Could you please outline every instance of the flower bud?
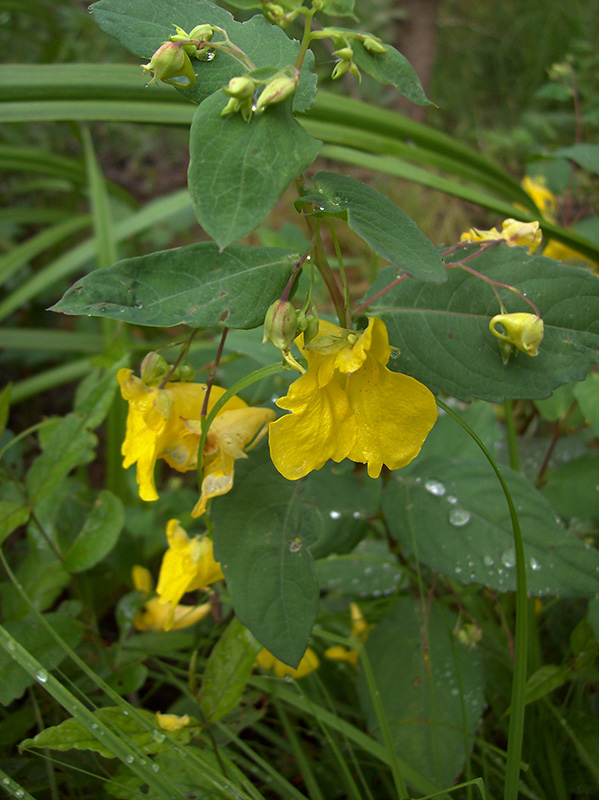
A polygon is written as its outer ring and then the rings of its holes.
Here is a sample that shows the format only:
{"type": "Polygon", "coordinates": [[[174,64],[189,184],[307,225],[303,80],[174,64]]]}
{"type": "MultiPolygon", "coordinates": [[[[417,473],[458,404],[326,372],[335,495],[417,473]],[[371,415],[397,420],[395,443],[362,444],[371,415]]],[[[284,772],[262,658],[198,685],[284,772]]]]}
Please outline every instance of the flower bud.
{"type": "Polygon", "coordinates": [[[537,221],[527,223],[512,219],[507,219],[502,222],[502,236],[506,241],[509,246],[517,246],[521,245],[529,247],[529,253],[533,253],[540,243],[542,238],[542,232],[537,221]]]}
{"type": "Polygon", "coordinates": [[[361,74],[359,69],[356,63],[352,61],[349,66],[349,70],[350,74],[360,82],[361,82],[361,74]]]}
{"type": "Polygon", "coordinates": [[[294,93],[298,84],[299,78],[299,72],[296,71],[293,76],[282,74],[271,79],[265,86],[256,103],[255,108],[257,112],[264,111],[267,106],[282,102],[294,93]]]}
{"type": "Polygon", "coordinates": [[[304,345],[308,344],[317,336],[319,329],[319,319],[313,314],[307,315],[302,311],[297,311],[298,323],[298,331],[303,332],[304,336],[304,345]]]}
{"type": "Polygon", "coordinates": [[[188,55],[180,44],[173,42],[165,42],[154,54],[149,63],[141,66],[142,70],[150,73],[152,77],[148,84],[156,83],[159,79],[171,85],[186,88],[190,88],[195,82],[196,77],[188,55]],[[187,79],[186,83],[172,79],[181,77],[187,79]]]}
{"type": "Polygon", "coordinates": [[[341,60],[345,60],[349,61],[353,58],[354,52],[350,46],[345,46],[333,51],[333,55],[337,57],[337,58],[341,60]]]}
{"type": "Polygon", "coordinates": [[[204,41],[210,41],[214,34],[214,30],[212,26],[208,24],[202,24],[197,26],[192,29],[189,35],[189,39],[204,41]]]}
{"type": "Polygon", "coordinates": [[[156,352],[152,351],[147,354],[142,361],[140,371],[141,379],[146,386],[154,386],[159,384],[167,375],[171,368],[163,356],[156,352]]]}
{"type": "Polygon", "coordinates": [[[498,314],[490,320],[489,326],[492,333],[501,340],[514,346],[531,357],[538,356],[538,348],[543,338],[544,330],[543,320],[534,314],[526,313],[498,314]],[[497,324],[501,324],[506,332],[502,333],[496,329],[497,324]]]}
{"type": "Polygon", "coordinates": [[[363,41],[363,45],[370,53],[375,54],[383,54],[387,52],[386,46],[378,39],[371,36],[367,36],[363,41]]]}
{"type": "Polygon", "coordinates": [[[347,72],[350,67],[351,62],[346,60],[340,60],[335,66],[331,75],[331,79],[335,80],[342,76],[347,72]]]}
{"type": "Polygon", "coordinates": [[[228,96],[240,99],[245,99],[253,96],[256,86],[255,82],[249,76],[239,76],[231,79],[226,87],[223,87],[223,90],[228,96]]]}
{"type": "Polygon", "coordinates": [[[277,300],[271,304],[266,314],[264,325],[263,345],[270,340],[277,348],[283,351],[288,351],[297,333],[297,313],[293,306],[289,301],[277,300]]]}
{"type": "Polygon", "coordinates": [[[187,363],[183,363],[176,367],[171,376],[169,381],[186,382],[190,382],[194,380],[195,376],[195,372],[191,365],[187,363]]]}

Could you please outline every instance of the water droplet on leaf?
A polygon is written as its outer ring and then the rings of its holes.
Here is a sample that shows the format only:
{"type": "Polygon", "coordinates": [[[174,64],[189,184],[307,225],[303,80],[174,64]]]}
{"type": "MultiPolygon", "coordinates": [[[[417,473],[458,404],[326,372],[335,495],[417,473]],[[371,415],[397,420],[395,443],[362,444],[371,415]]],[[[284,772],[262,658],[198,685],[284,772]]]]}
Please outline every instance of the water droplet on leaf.
{"type": "Polygon", "coordinates": [[[430,479],[425,482],[425,488],[427,491],[435,496],[444,496],[446,492],[446,487],[439,481],[434,479],[430,479]]]}

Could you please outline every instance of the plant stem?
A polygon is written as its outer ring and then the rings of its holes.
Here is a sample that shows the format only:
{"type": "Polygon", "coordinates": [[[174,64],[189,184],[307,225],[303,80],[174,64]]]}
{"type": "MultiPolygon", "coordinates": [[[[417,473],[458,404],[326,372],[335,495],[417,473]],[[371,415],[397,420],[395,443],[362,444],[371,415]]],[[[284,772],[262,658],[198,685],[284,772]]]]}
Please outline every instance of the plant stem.
{"type": "Polygon", "coordinates": [[[301,70],[307,51],[311,41],[311,25],[313,17],[316,12],[316,9],[310,9],[305,15],[304,30],[297,58],[295,64],[297,71],[301,70]]]}
{"type": "Polygon", "coordinates": [[[518,517],[509,489],[501,472],[489,451],[480,438],[461,417],[437,397],[437,404],[459,424],[463,427],[479,446],[494,470],[501,485],[509,508],[513,531],[516,562],[516,613],[514,645],[514,669],[511,696],[511,711],[508,732],[507,761],[504,788],[504,800],[517,800],[524,729],[525,705],[525,690],[527,675],[528,645],[528,610],[526,568],[523,540],[518,517]]]}
{"type": "Polygon", "coordinates": [[[229,329],[226,326],[223,331],[216,355],[213,361],[209,375],[206,384],[206,390],[200,416],[202,420],[206,417],[210,393],[222,354],[227,334],[229,329]]]}

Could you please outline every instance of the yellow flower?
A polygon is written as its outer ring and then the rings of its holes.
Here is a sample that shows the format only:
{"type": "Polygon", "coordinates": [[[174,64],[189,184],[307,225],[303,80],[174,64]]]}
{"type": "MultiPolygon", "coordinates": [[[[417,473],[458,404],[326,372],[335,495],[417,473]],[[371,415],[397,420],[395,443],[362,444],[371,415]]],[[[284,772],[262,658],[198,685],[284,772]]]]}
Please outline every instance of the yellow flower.
{"type": "Polygon", "coordinates": [[[171,604],[164,629],[168,630],[173,627],[177,605],[181,597],[187,592],[206,587],[224,577],[220,564],[214,560],[212,540],[208,536],[190,538],[177,520],[173,519],[167,523],[167,536],[169,547],[163,558],[158,582],[157,591],[162,605],[171,604]]]}
{"type": "MultiPolygon", "coordinates": [[[[350,603],[351,623],[351,634],[354,639],[363,644],[367,639],[370,627],[366,622],[359,607],[355,602],[350,603]]],[[[336,645],[327,649],[324,654],[326,658],[333,660],[339,660],[344,661],[353,665],[357,665],[359,658],[359,650],[355,648],[347,648],[340,645],[336,645]]]]}
{"type": "Polygon", "coordinates": [[[318,657],[314,651],[308,647],[297,668],[292,668],[276,658],[264,647],[257,655],[256,663],[263,669],[268,670],[273,670],[276,676],[282,678],[286,676],[290,676],[296,679],[302,678],[318,668],[320,664],[318,657]]]}
{"type": "MultiPolygon", "coordinates": [[[[181,472],[195,469],[202,424],[200,418],[206,385],[184,382],[168,382],[163,389],[147,386],[128,369],[123,369],[116,373],[123,398],[129,402],[126,437],[122,447],[124,469],[136,462],[140,497],[144,500],[150,501],[158,499],[154,478],[154,469],[157,459],[163,458],[171,467],[181,472]]],[[[233,397],[225,403],[209,432],[205,456],[211,461],[205,468],[206,491],[202,490],[202,499],[194,511],[194,517],[203,513],[207,498],[228,492],[232,484],[234,459],[244,456],[242,449],[274,415],[273,410],[248,408],[247,404],[238,397],[233,397]],[[235,416],[226,416],[233,412],[243,412],[235,416]],[[218,448],[222,448],[220,462],[218,448]],[[220,481],[216,487],[217,476],[220,481]]],[[[214,385],[211,390],[207,409],[208,413],[226,390],[214,385]]]]}
{"type": "Polygon", "coordinates": [[[544,249],[542,255],[557,260],[573,260],[586,262],[595,266],[596,262],[572,248],[556,240],[550,240],[544,249]]]}
{"type": "Polygon", "coordinates": [[[493,317],[489,324],[491,332],[500,339],[514,346],[531,357],[538,356],[538,348],[542,340],[544,332],[543,319],[533,314],[521,312],[521,313],[500,314],[493,317]],[[501,324],[505,330],[505,334],[497,330],[497,324],[501,324]]]}
{"type": "Polygon", "coordinates": [[[544,217],[549,220],[555,221],[555,214],[557,205],[555,195],[546,187],[544,179],[540,177],[535,179],[525,176],[521,183],[522,187],[531,198],[544,217]]]}
{"type": "Polygon", "coordinates": [[[172,732],[180,730],[190,724],[190,718],[188,714],[181,716],[174,714],[163,714],[159,712],[156,712],[156,716],[159,727],[167,731],[172,732]]]}
{"type": "Polygon", "coordinates": [[[537,221],[527,223],[512,219],[507,219],[502,222],[502,230],[500,233],[495,227],[489,230],[481,230],[473,228],[461,235],[460,241],[465,242],[480,242],[496,240],[504,240],[508,246],[527,246],[529,249],[529,253],[533,253],[540,243],[542,238],[542,232],[539,227],[539,222],[537,221]]]}
{"type": "MultiPolygon", "coordinates": [[[[147,600],[142,608],[134,617],[134,625],[136,629],[143,631],[179,630],[190,626],[198,622],[211,612],[211,603],[205,603],[199,606],[183,605],[176,605],[172,614],[172,623],[168,625],[170,613],[169,607],[163,604],[158,596],[154,596],[147,600]]],[[[153,592],[153,584],[151,573],[145,568],[137,565],[132,568],[133,583],[137,590],[149,594],[153,592]]]]}
{"type": "MultiPolygon", "coordinates": [[[[192,512],[192,517],[197,517],[205,512],[207,503],[211,498],[225,494],[232,488],[234,475],[234,461],[240,458],[248,458],[243,449],[250,443],[255,444],[266,434],[268,424],[276,415],[272,409],[246,407],[244,402],[244,407],[219,413],[213,421],[208,432],[203,457],[202,488],[200,498],[192,512]]],[[[188,429],[194,431],[198,438],[198,444],[201,431],[201,423],[190,420],[187,424],[188,429]]]]}
{"type": "Polygon", "coordinates": [[[339,462],[347,457],[358,462],[367,463],[369,475],[374,478],[380,474],[383,464],[392,469],[403,467],[415,458],[437,417],[436,403],[430,391],[413,378],[386,369],[391,351],[384,322],[371,317],[367,329],[361,333],[351,332],[321,320],[318,336],[302,349],[308,361],[308,370],[291,385],[287,395],[277,401],[277,405],[292,412],[271,423],[269,432],[270,452],[275,467],[287,479],[294,480],[322,467],[329,458],[339,462]]]}

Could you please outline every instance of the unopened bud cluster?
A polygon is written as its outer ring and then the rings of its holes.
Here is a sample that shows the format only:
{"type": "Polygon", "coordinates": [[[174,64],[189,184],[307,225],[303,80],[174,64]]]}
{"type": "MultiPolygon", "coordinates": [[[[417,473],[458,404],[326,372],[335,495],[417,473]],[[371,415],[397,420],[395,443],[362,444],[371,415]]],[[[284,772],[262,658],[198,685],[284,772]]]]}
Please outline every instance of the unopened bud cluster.
{"type": "Polygon", "coordinates": [[[295,92],[299,79],[299,71],[292,67],[288,67],[265,81],[254,78],[251,73],[231,79],[223,91],[230,99],[221,112],[222,117],[234,113],[240,113],[245,121],[249,122],[254,112],[261,113],[269,106],[283,102],[295,92]],[[288,70],[293,70],[292,75],[288,74],[288,70]],[[263,87],[258,95],[259,87],[263,87]]]}
{"type": "Polygon", "coordinates": [[[190,58],[197,58],[201,59],[209,53],[210,49],[209,43],[214,33],[213,26],[206,24],[195,26],[189,34],[175,24],[176,32],[156,50],[148,64],[141,65],[142,71],[150,73],[151,77],[149,85],[160,80],[168,84],[183,88],[191,88],[195,82],[196,78],[190,58]]]}
{"type": "Polygon", "coordinates": [[[313,39],[332,38],[335,48],[333,55],[338,59],[332,73],[332,79],[336,79],[348,72],[360,82],[361,75],[358,67],[354,60],[354,48],[353,42],[359,42],[371,55],[382,55],[387,52],[387,48],[379,38],[367,33],[355,33],[335,28],[324,28],[320,31],[314,32],[313,39]]]}
{"type": "Polygon", "coordinates": [[[159,353],[152,351],[147,354],[142,362],[140,372],[143,383],[147,386],[157,386],[161,383],[168,377],[168,381],[188,382],[193,380],[195,376],[193,368],[188,364],[185,363],[178,365],[175,370],[159,353]]]}
{"type": "Polygon", "coordinates": [[[318,334],[318,318],[313,314],[306,314],[304,310],[296,310],[290,301],[278,300],[271,304],[266,314],[264,326],[263,344],[270,342],[285,353],[289,351],[294,340],[300,333],[304,333],[304,344],[308,344],[318,334]]]}

